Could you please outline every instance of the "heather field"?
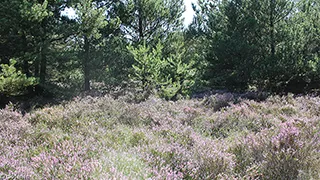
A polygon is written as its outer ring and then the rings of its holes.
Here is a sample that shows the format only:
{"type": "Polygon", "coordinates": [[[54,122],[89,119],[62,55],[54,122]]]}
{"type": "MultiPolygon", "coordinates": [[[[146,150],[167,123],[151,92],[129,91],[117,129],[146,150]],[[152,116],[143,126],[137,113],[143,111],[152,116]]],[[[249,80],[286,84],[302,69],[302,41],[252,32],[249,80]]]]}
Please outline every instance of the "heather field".
{"type": "Polygon", "coordinates": [[[308,96],[295,97],[291,95],[285,96],[272,96],[261,102],[238,98],[231,94],[219,94],[202,99],[182,100],[173,102],[152,98],[140,103],[131,103],[122,98],[116,100],[108,96],[77,98],[59,105],[37,109],[23,115],[9,107],[0,111],[0,179],[273,179],[320,179],[320,98],[308,96]]]}

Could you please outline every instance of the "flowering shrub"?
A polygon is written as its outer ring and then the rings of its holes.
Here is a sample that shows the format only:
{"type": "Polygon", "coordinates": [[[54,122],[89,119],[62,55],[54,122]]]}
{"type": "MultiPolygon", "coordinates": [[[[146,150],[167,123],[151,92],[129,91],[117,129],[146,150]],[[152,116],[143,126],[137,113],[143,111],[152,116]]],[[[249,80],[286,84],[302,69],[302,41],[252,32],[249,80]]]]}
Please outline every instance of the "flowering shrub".
{"type": "Polygon", "coordinates": [[[0,179],[320,179],[320,125],[319,121],[320,109],[320,98],[316,97],[273,96],[262,102],[257,102],[250,100],[244,100],[235,104],[231,104],[219,110],[201,100],[181,100],[173,102],[152,98],[138,104],[126,102],[120,99],[116,100],[108,96],[98,98],[88,97],[75,99],[57,106],[43,108],[23,116],[18,112],[7,108],[0,111],[0,179]]]}
{"type": "Polygon", "coordinates": [[[209,96],[204,98],[203,103],[204,105],[212,108],[216,111],[220,110],[222,108],[230,106],[230,105],[236,101],[236,97],[233,94],[229,93],[226,93],[222,94],[217,94],[209,96]]]}
{"type": "Polygon", "coordinates": [[[0,110],[0,179],[5,179],[22,178],[26,179],[31,178],[33,174],[32,169],[27,166],[27,158],[23,154],[29,149],[28,144],[24,140],[25,135],[27,130],[32,127],[30,125],[22,115],[15,111],[7,107],[6,109],[0,110]]]}
{"type": "Polygon", "coordinates": [[[97,162],[90,157],[90,150],[83,144],[70,141],[67,140],[53,145],[53,148],[46,152],[37,152],[34,156],[30,158],[30,166],[40,175],[41,173],[41,178],[50,179],[51,177],[55,177],[61,179],[67,179],[73,177],[77,179],[86,179],[90,177],[90,173],[97,167],[99,166],[98,162],[97,162]]]}

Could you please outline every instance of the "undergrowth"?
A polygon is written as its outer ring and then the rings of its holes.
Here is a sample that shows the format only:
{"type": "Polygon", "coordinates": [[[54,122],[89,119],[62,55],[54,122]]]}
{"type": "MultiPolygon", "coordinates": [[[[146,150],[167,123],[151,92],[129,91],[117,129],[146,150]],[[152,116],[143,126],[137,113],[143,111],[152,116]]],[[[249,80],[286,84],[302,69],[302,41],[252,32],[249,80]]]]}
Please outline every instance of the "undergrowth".
{"type": "Polygon", "coordinates": [[[320,97],[311,97],[273,96],[261,102],[250,100],[235,100],[230,94],[222,96],[215,96],[202,100],[181,100],[174,102],[152,98],[140,103],[130,103],[120,99],[116,100],[108,96],[97,98],[90,97],[76,98],[67,103],[50,107],[46,107],[23,115],[12,109],[8,108],[0,110],[0,179],[320,179],[320,105],[320,97]]]}

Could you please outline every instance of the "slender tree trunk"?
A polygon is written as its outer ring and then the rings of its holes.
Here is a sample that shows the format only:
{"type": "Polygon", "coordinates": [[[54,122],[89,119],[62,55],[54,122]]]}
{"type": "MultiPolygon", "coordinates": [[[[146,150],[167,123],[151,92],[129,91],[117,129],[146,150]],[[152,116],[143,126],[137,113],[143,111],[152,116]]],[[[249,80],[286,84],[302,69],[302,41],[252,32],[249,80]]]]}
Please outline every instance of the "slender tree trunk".
{"type": "Polygon", "coordinates": [[[48,43],[47,39],[45,37],[47,28],[46,30],[46,28],[44,24],[44,22],[42,22],[41,26],[43,30],[43,34],[44,36],[41,41],[41,45],[40,58],[40,74],[39,76],[40,80],[40,84],[44,85],[45,83],[46,71],[47,61],[47,57],[48,43]]]}
{"type": "Polygon", "coordinates": [[[275,56],[275,45],[274,30],[275,29],[274,24],[274,18],[275,4],[275,0],[270,0],[270,42],[271,54],[272,60],[275,56]]]}
{"type": "Polygon", "coordinates": [[[140,43],[142,41],[144,37],[143,30],[143,18],[142,5],[141,1],[139,1],[138,6],[139,6],[138,9],[138,21],[139,31],[138,29],[139,33],[139,39],[140,43]]]}
{"type": "Polygon", "coordinates": [[[29,63],[27,59],[24,59],[23,62],[23,73],[26,74],[27,77],[30,77],[29,68],[29,63]]]}
{"type": "MultiPolygon", "coordinates": [[[[41,77],[41,74],[40,69],[43,67],[40,67],[42,62],[45,57],[43,54],[43,44],[41,41],[41,45],[40,45],[38,57],[36,58],[35,65],[35,71],[34,76],[37,78],[41,77]]],[[[40,80],[40,84],[36,85],[35,88],[35,92],[38,94],[42,94],[43,90],[41,86],[42,82],[40,80]]]]}
{"type": "MultiPolygon", "coordinates": [[[[24,59],[23,62],[23,73],[28,77],[30,77],[29,68],[29,63],[27,59],[24,59]]],[[[27,87],[27,90],[28,94],[32,94],[34,91],[33,87],[32,86],[28,86],[30,87],[27,87]]]]}
{"type": "Polygon", "coordinates": [[[47,50],[45,45],[44,47],[43,45],[43,48],[41,52],[40,67],[40,84],[45,84],[46,71],[47,59],[45,52],[47,50]]]}
{"type": "Polygon", "coordinates": [[[83,60],[82,64],[83,63],[84,79],[84,91],[88,91],[90,90],[90,86],[89,69],[88,65],[89,63],[90,53],[90,49],[89,42],[87,36],[84,36],[84,56],[83,60]]]}
{"type": "Polygon", "coordinates": [[[41,44],[39,48],[39,53],[36,59],[35,58],[35,62],[34,67],[35,65],[34,69],[35,67],[34,72],[34,76],[37,78],[39,78],[39,70],[40,62],[42,59],[42,41],[41,44]]]}
{"type": "MultiPolygon", "coordinates": [[[[25,57],[23,60],[23,73],[26,74],[27,77],[30,77],[29,68],[29,63],[27,59],[25,57]]],[[[25,33],[23,33],[22,40],[23,40],[23,44],[27,45],[27,42],[25,33]]]]}

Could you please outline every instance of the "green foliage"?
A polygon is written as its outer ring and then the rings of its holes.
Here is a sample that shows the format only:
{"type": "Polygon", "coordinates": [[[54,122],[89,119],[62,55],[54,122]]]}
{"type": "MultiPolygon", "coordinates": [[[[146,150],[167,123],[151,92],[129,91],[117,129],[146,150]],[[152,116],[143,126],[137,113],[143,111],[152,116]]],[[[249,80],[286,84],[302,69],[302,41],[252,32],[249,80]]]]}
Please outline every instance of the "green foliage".
{"type": "Polygon", "coordinates": [[[35,1],[31,2],[26,0],[23,0],[21,11],[22,16],[30,21],[36,22],[40,22],[44,20],[44,18],[48,17],[53,15],[54,14],[47,9],[48,5],[48,0],[44,0],[42,4],[38,3],[35,1]]]}
{"type": "Polygon", "coordinates": [[[128,79],[129,71],[131,68],[134,61],[132,56],[130,52],[128,51],[127,47],[127,43],[122,36],[124,35],[121,35],[117,34],[117,36],[113,37],[108,40],[107,41],[105,48],[103,50],[103,56],[101,62],[105,61],[106,67],[104,70],[106,72],[102,73],[98,73],[106,84],[112,87],[120,86],[124,85],[124,82],[128,82],[128,79]]]}
{"type": "Polygon", "coordinates": [[[185,55],[186,51],[182,46],[178,46],[178,48],[176,48],[176,52],[175,54],[171,54],[169,58],[166,59],[168,63],[166,68],[164,72],[168,74],[168,81],[164,84],[160,90],[160,96],[166,99],[177,99],[176,95],[187,95],[190,93],[190,89],[191,89],[195,82],[196,69],[193,66],[192,62],[189,63],[185,62],[185,60],[183,56],[185,55]]]}
{"type": "Polygon", "coordinates": [[[167,63],[166,61],[162,59],[162,54],[161,52],[163,47],[159,42],[155,49],[150,50],[150,46],[149,48],[145,43],[143,45],[139,45],[138,48],[134,48],[133,46],[129,46],[128,49],[133,55],[136,62],[132,67],[133,67],[133,73],[131,76],[133,80],[137,80],[140,81],[141,85],[140,85],[143,89],[145,91],[149,91],[155,88],[155,85],[161,80],[160,75],[161,77],[161,70],[165,67],[167,63]]]}
{"type": "Polygon", "coordinates": [[[132,67],[133,67],[131,77],[133,81],[137,81],[139,83],[138,87],[142,88],[143,91],[151,92],[156,90],[158,95],[163,98],[168,99],[176,99],[178,95],[187,95],[191,86],[193,85],[194,81],[195,69],[193,69],[192,64],[188,64],[184,62],[182,56],[184,52],[174,54],[170,54],[168,58],[165,58],[162,51],[163,47],[159,42],[155,48],[151,49],[144,42],[144,45],[139,45],[137,49],[129,45],[128,50],[134,55],[135,62],[132,67]]]}
{"type": "MultiPolygon", "coordinates": [[[[186,96],[192,92],[199,92],[210,89],[224,89],[244,91],[249,89],[278,92],[302,92],[320,89],[319,50],[320,39],[319,26],[320,6],[318,0],[267,0],[263,1],[249,0],[200,0],[193,7],[196,13],[193,23],[183,31],[182,16],[184,9],[184,0],[128,0],[112,1],[90,0],[65,1],[57,0],[3,0],[0,7],[0,64],[9,64],[9,60],[13,58],[19,60],[16,65],[27,77],[31,76],[39,78],[40,87],[49,87],[51,83],[58,88],[67,88],[77,90],[84,84],[84,90],[91,90],[90,83],[102,90],[122,92],[136,84],[146,94],[154,92],[159,96],[166,99],[179,99],[179,95],[186,96]],[[75,16],[71,17],[63,13],[68,8],[75,10],[75,16]]],[[[45,92],[40,88],[36,88],[37,93],[45,92]]]]}
{"type": "Polygon", "coordinates": [[[283,85],[288,89],[301,92],[319,88],[319,48],[320,48],[319,44],[320,40],[318,23],[320,23],[319,19],[320,15],[319,11],[320,9],[320,4],[312,0],[308,1],[304,1],[298,2],[294,7],[295,14],[285,23],[281,24],[286,34],[286,39],[283,44],[279,45],[279,54],[281,58],[280,60],[279,67],[286,73],[278,74],[276,80],[279,84],[283,85]]]}
{"type": "Polygon", "coordinates": [[[122,5],[119,14],[123,24],[126,28],[123,28],[124,33],[130,36],[130,40],[136,43],[141,43],[145,41],[154,45],[157,43],[158,38],[163,38],[167,37],[169,33],[182,29],[181,17],[184,10],[183,7],[183,0],[173,0],[169,1],[159,0],[123,0],[120,4],[122,5]]]}
{"type": "Polygon", "coordinates": [[[204,75],[210,81],[212,86],[227,88],[233,90],[247,90],[250,86],[260,90],[302,92],[309,89],[316,84],[318,84],[318,75],[315,74],[319,55],[319,35],[318,19],[319,13],[319,3],[313,0],[307,1],[275,0],[265,1],[243,0],[201,1],[196,9],[196,19],[190,27],[189,32],[196,33],[199,37],[204,36],[201,43],[209,45],[205,48],[205,58],[209,64],[207,71],[204,75]]]}
{"type": "Polygon", "coordinates": [[[102,46],[101,39],[102,35],[101,30],[109,23],[107,22],[104,14],[106,11],[106,6],[101,6],[97,3],[92,0],[80,0],[76,5],[76,9],[77,19],[76,17],[78,28],[78,37],[77,42],[79,46],[80,54],[79,60],[81,60],[82,69],[84,76],[84,91],[90,90],[90,81],[92,77],[92,71],[94,67],[90,65],[92,64],[96,58],[97,50],[102,46]]]}
{"type": "Polygon", "coordinates": [[[29,78],[24,74],[20,71],[15,68],[15,65],[17,61],[13,59],[11,59],[9,65],[5,64],[1,64],[0,79],[0,93],[8,95],[19,95],[24,93],[27,87],[32,86],[36,86],[37,82],[35,78],[29,78]]]}
{"type": "Polygon", "coordinates": [[[82,37],[83,36],[87,36],[87,38],[92,39],[90,38],[98,39],[101,37],[101,33],[99,30],[106,26],[109,22],[105,21],[105,16],[102,14],[106,11],[104,7],[99,8],[95,6],[93,0],[81,0],[76,5],[76,14],[78,15],[77,20],[79,24],[79,31],[82,37]]]}
{"type": "Polygon", "coordinates": [[[197,12],[197,19],[194,26],[198,29],[198,33],[203,33],[206,38],[202,41],[207,41],[208,45],[205,49],[206,53],[205,57],[209,63],[209,66],[206,74],[205,74],[213,86],[226,87],[230,89],[246,89],[251,79],[251,74],[256,60],[255,58],[259,50],[256,44],[257,44],[258,40],[254,38],[259,29],[259,25],[257,21],[251,17],[249,13],[245,12],[250,9],[248,1],[221,1],[217,2],[209,1],[200,1],[200,8],[197,12]]]}

